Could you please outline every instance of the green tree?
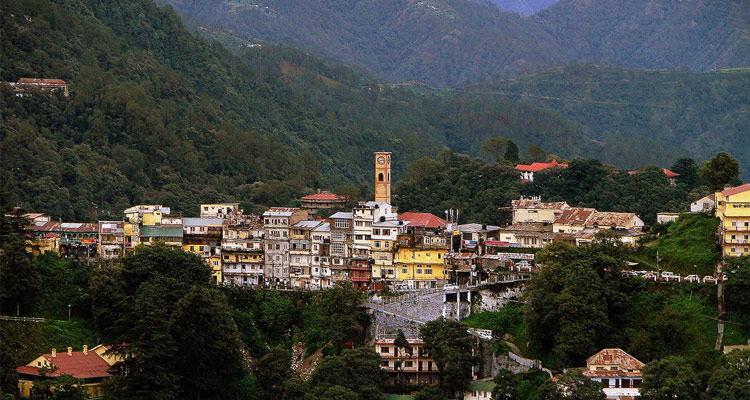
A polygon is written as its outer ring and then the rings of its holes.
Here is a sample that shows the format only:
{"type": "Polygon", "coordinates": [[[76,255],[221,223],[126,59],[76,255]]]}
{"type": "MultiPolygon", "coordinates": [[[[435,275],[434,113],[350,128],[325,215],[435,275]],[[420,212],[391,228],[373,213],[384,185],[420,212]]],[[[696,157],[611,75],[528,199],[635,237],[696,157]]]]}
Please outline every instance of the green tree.
{"type": "Polygon", "coordinates": [[[734,351],[728,354],[724,355],[722,364],[714,370],[709,381],[707,393],[709,399],[722,400],[737,400],[746,399],[750,390],[750,350],[744,350],[740,351],[734,351]]]}
{"type": "Polygon", "coordinates": [[[330,388],[334,386],[341,386],[354,393],[360,400],[380,400],[382,396],[382,385],[385,380],[385,373],[380,367],[380,357],[370,347],[362,347],[354,349],[345,350],[338,356],[334,355],[326,357],[321,361],[311,376],[308,382],[312,395],[316,397],[323,395],[330,388]]]}
{"type": "Polygon", "coordinates": [[[646,400],[698,399],[700,390],[696,378],[696,372],[691,368],[686,360],[677,356],[670,356],[659,360],[653,361],[647,364],[643,370],[643,382],[640,389],[641,397],[646,400]]]}
{"type": "Polygon", "coordinates": [[[569,400],[605,400],[606,396],[602,389],[602,385],[586,377],[578,370],[569,370],[560,377],[559,384],[563,387],[564,399],[569,400]]]}
{"type": "Polygon", "coordinates": [[[70,375],[62,375],[58,377],[43,379],[35,382],[32,394],[31,399],[36,400],[82,400],[88,398],[87,393],[87,389],[83,385],[83,381],[70,375]]]}
{"type": "Polygon", "coordinates": [[[445,394],[441,388],[432,386],[422,388],[414,397],[414,400],[448,400],[445,394]]]}
{"type": "Polygon", "coordinates": [[[679,184],[685,185],[688,191],[700,185],[699,169],[695,161],[689,157],[682,157],[675,162],[670,168],[671,171],[680,174],[676,179],[679,184]]]}
{"type": "Polygon", "coordinates": [[[346,387],[339,385],[334,385],[325,390],[319,398],[322,400],[359,400],[360,398],[358,394],[352,390],[346,387]]]}
{"type": "Polygon", "coordinates": [[[347,281],[329,290],[322,292],[318,303],[324,334],[332,344],[336,354],[340,354],[346,342],[351,341],[357,343],[362,343],[368,322],[368,317],[362,306],[362,293],[356,289],[347,281]]]}
{"type": "Polygon", "coordinates": [[[726,304],[727,308],[730,312],[737,313],[738,317],[742,319],[743,323],[750,324],[750,314],[745,310],[750,310],[750,257],[746,256],[735,259],[731,259],[727,260],[727,274],[729,278],[726,284],[726,304]]]}
{"type": "Polygon", "coordinates": [[[38,269],[32,264],[32,257],[26,250],[26,238],[30,233],[26,227],[28,220],[23,217],[20,210],[11,211],[3,208],[0,211],[0,314],[15,314],[19,312],[28,313],[32,308],[40,290],[40,275],[38,269]]]}
{"type": "Polygon", "coordinates": [[[473,363],[472,350],[473,340],[467,331],[467,326],[457,321],[441,318],[431,321],[420,327],[420,336],[424,342],[424,349],[435,362],[440,374],[440,386],[450,396],[454,396],[464,390],[471,378],[473,363]]]}
{"type": "Polygon", "coordinates": [[[514,163],[519,161],[519,149],[517,145],[512,140],[507,140],[506,150],[504,154],[503,159],[514,163]]]}
{"type": "Polygon", "coordinates": [[[291,365],[291,352],[278,345],[257,361],[253,373],[256,378],[256,392],[259,399],[280,399],[284,391],[284,383],[292,376],[291,365]]]}
{"type": "Polygon", "coordinates": [[[540,146],[532,145],[527,147],[525,153],[525,157],[524,155],[525,160],[531,163],[536,162],[545,162],[547,158],[547,154],[540,146]]]}
{"type": "Polygon", "coordinates": [[[700,177],[708,183],[712,189],[717,190],[721,189],[726,185],[732,185],[738,182],[739,176],[739,165],[738,161],[728,154],[724,152],[720,152],[706,162],[699,170],[700,177]]]}
{"type": "Polygon", "coordinates": [[[171,333],[175,340],[176,348],[182,350],[175,353],[175,372],[181,376],[180,386],[184,392],[194,394],[198,397],[204,397],[217,392],[230,382],[241,379],[244,375],[243,358],[240,352],[241,343],[237,329],[231,315],[231,311],[224,296],[214,288],[194,287],[177,303],[169,321],[171,333]]]}
{"type": "Polygon", "coordinates": [[[502,137],[488,137],[485,141],[481,148],[481,152],[491,157],[496,161],[499,161],[503,159],[508,150],[509,144],[508,140],[502,137]]]}
{"type": "Polygon", "coordinates": [[[492,392],[492,399],[499,400],[514,400],[519,398],[517,388],[518,383],[516,378],[516,374],[506,369],[502,369],[497,373],[493,379],[493,381],[496,385],[492,392]]]}

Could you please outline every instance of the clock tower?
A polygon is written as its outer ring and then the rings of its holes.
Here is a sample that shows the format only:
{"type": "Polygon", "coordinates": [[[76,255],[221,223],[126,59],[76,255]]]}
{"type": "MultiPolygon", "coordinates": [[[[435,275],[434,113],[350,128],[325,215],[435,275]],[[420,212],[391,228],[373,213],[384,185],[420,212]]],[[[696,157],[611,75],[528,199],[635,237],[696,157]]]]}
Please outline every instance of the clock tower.
{"type": "Polygon", "coordinates": [[[391,152],[374,152],[375,162],[375,201],[380,202],[391,203],[391,152]]]}

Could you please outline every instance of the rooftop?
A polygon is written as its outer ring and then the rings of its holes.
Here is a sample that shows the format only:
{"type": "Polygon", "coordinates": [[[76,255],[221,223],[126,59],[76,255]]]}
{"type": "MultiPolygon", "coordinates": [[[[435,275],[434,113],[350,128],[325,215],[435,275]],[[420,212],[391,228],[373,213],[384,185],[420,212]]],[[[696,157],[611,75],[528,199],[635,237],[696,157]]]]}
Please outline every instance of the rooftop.
{"type": "Polygon", "coordinates": [[[566,202],[541,202],[536,200],[528,199],[522,199],[518,200],[512,200],[511,204],[514,209],[556,209],[561,210],[565,209],[569,207],[566,202]]]}
{"type": "Polygon", "coordinates": [[[490,381],[470,381],[468,385],[468,390],[473,391],[485,391],[490,392],[494,389],[496,385],[494,382],[490,381]]]}
{"type": "Polygon", "coordinates": [[[222,218],[183,218],[183,226],[222,226],[223,222],[222,218]]]}
{"type": "Polygon", "coordinates": [[[49,84],[56,85],[68,85],[65,81],[61,79],[52,79],[30,78],[20,78],[17,83],[22,84],[42,84],[51,85],[49,84]]]}
{"type": "Polygon", "coordinates": [[[602,226],[619,226],[628,224],[631,219],[636,218],[636,214],[632,213],[608,212],[595,212],[591,218],[589,224],[593,225],[602,226]]]}
{"type": "Polygon", "coordinates": [[[407,212],[399,215],[398,218],[400,220],[409,221],[408,226],[417,227],[434,228],[438,228],[444,226],[447,222],[445,220],[434,215],[435,214],[427,213],[407,212]]]}
{"type": "Polygon", "coordinates": [[[272,216],[292,216],[295,212],[299,210],[299,208],[281,207],[274,207],[267,210],[263,213],[263,217],[272,216]]]}
{"type": "Polygon", "coordinates": [[[307,229],[311,229],[316,227],[321,224],[321,221],[309,220],[303,220],[305,221],[300,221],[293,225],[293,228],[307,229]]]}
{"type": "Polygon", "coordinates": [[[348,197],[344,196],[340,196],[330,192],[326,191],[322,191],[322,192],[315,194],[307,196],[302,197],[303,200],[332,201],[346,201],[348,197]]]}
{"type": "Polygon", "coordinates": [[[353,217],[353,213],[351,212],[338,212],[330,216],[331,219],[352,219],[353,217]]]}
{"type": "Polygon", "coordinates": [[[592,208],[576,207],[563,210],[562,214],[553,221],[557,224],[585,224],[592,215],[596,213],[596,210],[592,208]]]}
{"type": "Polygon", "coordinates": [[[545,163],[535,162],[531,164],[527,165],[521,164],[516,165],[515,169],[523,171],[539,171],[555,167],[564,168],[568,167],[568,164],[563,164],[559,163],[555,160],[549,163],[545,163]]]}
{"type": "Polygon", "coordinates": [[[140,237],[183,237],[183,229],[181,225],[171,226],[159,225],[145,225],[140,228],[140,237]]]}
{"type": "Polygon", "coordinates": [[[750,190],[750,183],[747,183],[742,185],[731,188],[726,189],[721,192],[721,194],[725,197],[744,192],[750,190]]]}
{"type": "Polygon", "coordinates": [[[500,230],[501,228],[497,226],[479,224],[475,223],[470,223],[468,224],[464,224],[456,226],[456,229],[463,233],[487,232],[490,232],[500,230]]]}
{"type": "MultiPolygon", "coordinates": [[[[73,351],[70,356],[65,352],[58,352],[54,358],[50,353],[41,355],[52,364],[57,367],[57,370],[47,375],[55,377],[67,374],[79,379],[108,377],[112,375],[108,371],[110,366],[104,359],[95,352],[89,350],[86,355],[81,351],[73,351]]],[[[21,366],[16,368],[16,371],[21,374],[40,376],[39,368],[30,366],[21,366]]]]}

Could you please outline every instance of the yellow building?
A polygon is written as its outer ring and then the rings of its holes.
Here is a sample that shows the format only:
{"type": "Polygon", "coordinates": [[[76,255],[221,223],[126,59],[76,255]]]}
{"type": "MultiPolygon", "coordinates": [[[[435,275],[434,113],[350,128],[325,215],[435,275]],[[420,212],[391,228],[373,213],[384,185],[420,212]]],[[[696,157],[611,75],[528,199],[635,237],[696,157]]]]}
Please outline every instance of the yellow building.
{"type": "Polygon", "coordinates": [[[444,263],[445,250],[439,249],[421,249],[405,247],[401,247],[395,252],[394,263],[398,282],[406,284],[408,287],[416,289],[423,288],[437,287],[447,279],[445,274],[444,263]]]}
{"type": "Polygon", "coordinates": [[[69,346],[66,353],[57,353],[55,348],[48,354],[42,354],[27,364],[16,368],[16,372],[19,374],[18,393],[19,397],[30,397],[33,392],[34,383],[43,380],[58,377],[62,375],[70,375],[83,381],[83,385],[86,389],[89,398],[99,398],[102,394],[101,383],[112,376],[111,367],[122,360],[122,357],[106,352],[108,348],[104,346],[97,346],[90,350],[84,345],[82,351],[74,351],[69,346]],[[48,372],[43,373],[47,368],[48,372]]]}
{"type": "Polygon", "coordinates": [[[160,205],[137,205],[124,210],[125,218],[127,222],[136,223],[140,225],[150,226],[155,225],[162,224],[162,217],[172,214],[169,207],[164,207],[160,205]]]}
{"type": "Polygon", "coordinates": [[[721,220],[719,228],[721,237],[722,253],[724,257],[736,257],[750,254],[750,184],[743,184],[743,185],[721,191],[716,193],[716,216],[721,220]]]}

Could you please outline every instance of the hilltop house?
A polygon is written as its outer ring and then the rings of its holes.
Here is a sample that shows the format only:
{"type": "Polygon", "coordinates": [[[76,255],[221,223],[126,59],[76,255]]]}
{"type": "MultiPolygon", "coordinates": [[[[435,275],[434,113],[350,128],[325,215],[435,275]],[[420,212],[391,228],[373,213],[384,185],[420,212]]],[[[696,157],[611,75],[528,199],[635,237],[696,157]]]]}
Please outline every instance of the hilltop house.
{"type": "Polygon", "coordinates": [[[529,165],[521,164],[516,165],[514,169],[521,171],[521,181],[534,181],[534,172],[538,172],[552,168],[567,168],[569,164],[563,164],[559,163],[554,159],[551,163],[545,163],[535,162],[529,165]]]}
{"type": "Polygon", "coordinates": [[[608,399],[618,399],[622,400],[640,397],[639,387],[641,387],[643,363],[619,348],[604,349],[593,355],[586,360],[587,365],[582,374],[594,381],[599,382],[603,385],[603,390],[608,399]]]}

